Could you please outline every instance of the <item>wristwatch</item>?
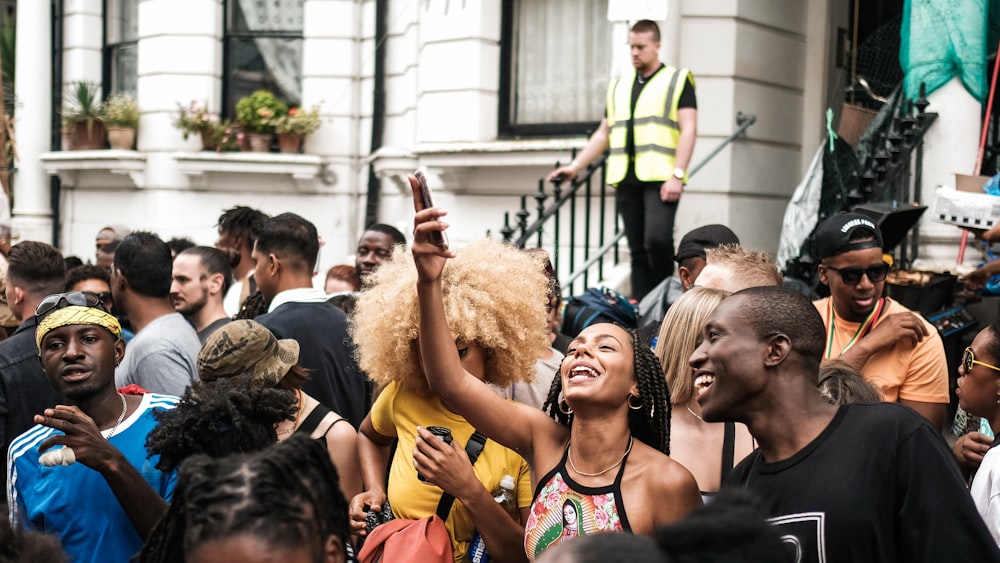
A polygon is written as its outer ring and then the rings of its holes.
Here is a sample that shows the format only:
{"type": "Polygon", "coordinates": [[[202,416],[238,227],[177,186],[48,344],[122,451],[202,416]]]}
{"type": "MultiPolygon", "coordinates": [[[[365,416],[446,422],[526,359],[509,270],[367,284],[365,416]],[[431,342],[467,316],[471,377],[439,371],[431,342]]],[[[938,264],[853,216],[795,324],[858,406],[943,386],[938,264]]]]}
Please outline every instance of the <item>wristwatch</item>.
{"type": "Polygon", "coordinates": [[[678,179],[682,181],[683,182],[687,173],[684,170],[679,168],[675,168],[672,173],[673,177],[678,179]]]}

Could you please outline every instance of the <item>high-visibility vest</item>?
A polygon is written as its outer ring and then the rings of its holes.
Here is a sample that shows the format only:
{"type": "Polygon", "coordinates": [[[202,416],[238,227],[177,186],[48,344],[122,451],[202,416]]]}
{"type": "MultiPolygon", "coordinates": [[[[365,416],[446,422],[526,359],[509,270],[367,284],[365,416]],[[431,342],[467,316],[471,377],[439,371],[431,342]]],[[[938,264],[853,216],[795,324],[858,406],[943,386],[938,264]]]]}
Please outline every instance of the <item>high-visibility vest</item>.
{"type": "Polygon", "coordinates": [[[666,66],[651,77],[641,91],[636,102],[634,114],[630,114],[632,85],[635,79],[635,70],[624,79],[616,77],[609,85],[607,96],[610,153],[607,160],[606,181],[610,184],[617,184],[625,178],[629,162],[629,155],[625,153],[628,122],[632,118],[635,154],[634,159],[635,176],[641,181],[666,181],[672,177],[680,131],[678,121],[678,105],[685,83],[690,74],[688,70],[666,66]]]}

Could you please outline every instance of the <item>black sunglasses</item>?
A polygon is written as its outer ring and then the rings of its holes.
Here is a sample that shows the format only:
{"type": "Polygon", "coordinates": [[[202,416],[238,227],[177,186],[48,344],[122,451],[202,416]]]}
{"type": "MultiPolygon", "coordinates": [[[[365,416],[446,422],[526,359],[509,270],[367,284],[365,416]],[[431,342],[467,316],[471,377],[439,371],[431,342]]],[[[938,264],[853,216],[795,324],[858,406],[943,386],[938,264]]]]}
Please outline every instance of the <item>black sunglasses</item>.
{"type": "Polygon", "coordinates": [[[107,312],[103,304],[101,297],[91,292],[80,291],[65,293],[53,294],[46,297],[37,305],[35,312],[35,316],[39,319],[58,309],[68,306],[80,306],[94,308],[107,312]]]}
{"type": "Polygon", "coordinates": [[[863,275],[867,275],[868,279],[873,283],[883,282],[886,278],[890,267],[886,262],[879,265],[871,266],[865,268],[857,267],[837,268],[827,265],[823,265],[826,269],[834,271],[838,273],[845,284],[853,286],[860,283],[863,275]]]}

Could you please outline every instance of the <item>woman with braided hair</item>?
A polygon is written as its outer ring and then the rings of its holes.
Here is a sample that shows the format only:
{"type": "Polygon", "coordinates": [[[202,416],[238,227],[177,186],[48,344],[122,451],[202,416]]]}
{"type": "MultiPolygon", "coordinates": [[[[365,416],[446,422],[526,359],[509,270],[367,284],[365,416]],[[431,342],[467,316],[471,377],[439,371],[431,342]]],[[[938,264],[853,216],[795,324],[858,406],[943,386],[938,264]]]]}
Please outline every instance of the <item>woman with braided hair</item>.
{"type": "MultiPolygon", "coordinates": [[[[536,409],[501,399],[490,387],[464,369],[455,348],[446,311],[442,276],[457,253],[435,242],[449,225],[439,219],[447,214],[440,208],[425,209],[418,180],[410,178],[416,213],[412,250],[418,274],[419,338],[420,359],[430,387],[452,409],[463,416],[488,437],[524,455],[532,467],[535,497],[525,528],[526,555],[532,560],[548,546],[541,541],[553,526],[562,526],[565,499],[578,501],[583,535],[611,530],[652,536],[655,527],[675,522],[702,503],[695,480],[687,470],[669,458],[669,401],[664,375],[652,351],[642,344],[636,333],[612,324],[596,324],[586,328],[570,343],[558,377],[554,379],[545,407],[552,418],[536,409]]],[[[520,290],[529,280],[516,279],[520,290]]]]}
{"type": "Polygon", "coordinates": [[[283,442],[256,453],[213,459],[203,455],[192,456],[181,467],[172,503],[153,531],[138,558],[139,563],[188,563],[277,561],[319,563],[340,563],[348,560],[350,552],[348,540],[347,503],[340,491],[336,469],[331,463],[324,442],[296,434],[283,442]]]}

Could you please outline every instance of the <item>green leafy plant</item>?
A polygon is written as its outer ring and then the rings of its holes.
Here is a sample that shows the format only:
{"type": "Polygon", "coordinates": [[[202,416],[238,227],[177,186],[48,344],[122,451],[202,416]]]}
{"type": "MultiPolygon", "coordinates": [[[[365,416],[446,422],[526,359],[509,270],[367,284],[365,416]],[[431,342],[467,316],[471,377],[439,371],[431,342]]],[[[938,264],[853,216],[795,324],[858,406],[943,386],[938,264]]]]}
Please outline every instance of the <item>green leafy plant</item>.
{"type": "Polygon", "coordinates": [[[319,127],[321,123],[320,114],[320,109],[318,105],[314,105],[308,111],[301,108],[293,108],[289,109],[287,114],[276,117],[271,121],[276,133],[281,134],[289,133],[293,134],[308,135],[314,133],[319,127]]]}
{"type": "Polygon", "coordinates": [[[174,123],[174,126],[181,130],[185,140],[187,140],[190,134],[200,134],[204,131],[213,131],[219,126],[219,119],[217,115],[210,113],[205,105],[200,104],[194,100],[186,106],[178,103],[179,114],[174,123]]]}
{"type": "Polygon", "coordinates": [[[258,90],[238,101],[236,105],[236,120],[246,131],[265,134],[274,132],[275,128],[271,121],[288,113],[287,106],[272,93],[265,90],[258,90]]]}
{"type": "Polygon", "coordinates": [[[99,88],[96,83],[84,81],[71,83],[67,88],[64,96],[65,100],[65,108],[63,112],[63,118],[70,123],[85,123],[89,125],[101,119],[101,105],[98,100],[99,88]]]}
{"type": "Polygon", "coordinates": [[[102,105],[100,109],[102,119],[107,126],[120,127],[137,128],[139,121],[139,109],[135,100],[126,94],[114,94],[107,99],[102,105]]]}

